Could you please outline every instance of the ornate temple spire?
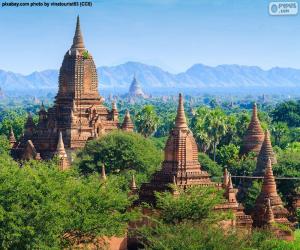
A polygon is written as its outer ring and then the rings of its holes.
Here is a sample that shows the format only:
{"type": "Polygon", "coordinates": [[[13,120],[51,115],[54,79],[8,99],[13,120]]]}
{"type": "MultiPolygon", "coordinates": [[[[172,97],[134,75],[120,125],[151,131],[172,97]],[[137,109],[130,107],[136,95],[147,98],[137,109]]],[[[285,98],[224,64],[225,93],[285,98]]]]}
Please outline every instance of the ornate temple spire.
{"type": "Polygon", "coordinates": [[[228,186],[227,186],[225,195],[229,203],[237,203],[236,194],[236,189],[233,188],[233,185],[231,176],[229,173],[228,180],[228,186]]]}
{"type": "Polygon", "coordinates": [[[74,49],[85,49],[84,40],[83,42],[83,37],[80,26],[80,19],[78,14],[77,19],[75,34],[73,39],[73,43],[71,48],[74,49]]]}
{"type": "Polygon", "coordinates": [[[31,112],[28,112],[27,120],[26,121],[25,125],[25,129],[29,128],[33,128],[35,125],[33,121],[32,115],[31,112]]]}
{"type": "Polygon", "coordinates": [[[137,191],[137,187],[135,179],[135,175],[133,174],[131,179],[130,188],[132,192],[136,192],[137,191]]]}
{"type": "Polygon", "coordinates": [[[229,174],[227,168],[224,168],[223,177],[223,183],[222,184],[223,188],[226,188],[228,186],[229,180],[229,174]]]}
{"type": "Polygon", "coordinates": [[[10,146],[11,148],[15,145],[16,141],[15,135],[14,134],[12,126],[10,129],[9,140],[10,146]]]}
{"type": "Polygon", "coordinates": [[[272,208],[270,199],[268,198],[266,202],[266,222],[269,226],[270,225],[275,222],[274,214],[272,208]]]}
{"type": "Polygon", "coordinates": [[[275,179],[273,173],[271,159],[269,158],[267,162],[266,168],[265,171],[264,178],[262,186],[262,188],[261,192],[265,194],[266,197],[270,197],[274,195],[274,194],[278,195],[277,192],[276,184],[275,179]]]}
{"type": "Polygon", "coordinates": [[[270,134],[268,130],[266,130],[263,143],[257,159],[257,164],[254,173],[255,176],[263,176],[265,171],[265,167],[267,164],[269,158],[271,160],[271,164],[276,164],[277,162],[276,156],[273,150],[270,138],[270,134]]]}
{"type": "Polygon", "coordinates": [[[127,109],[126,112],[122,126],[122,130],[127,131],[128,131],[132,132],[134,128],[133,122],[132,122],[129,111],[127,109]]]}
{"type": "Polygon", "coordinates": [[[117,106],[116,101],[113,101],[112,104],[112,110],[116,110],[117,112],[117,106]]]}
{"type": "Polygon", "coordinates": [[[252,117],[245,135],[243,139],[242,145],[240,153],[241,155],[248,154],[249,152],[253,152],[257,154],[258,154],[261,148],[264,138],[264,133],[257,115],[257,106],[255,102],[253,105],[252,117]]]}
{"type": "Polygon", "coordinates": [[[102,180],[106,180],[107,178],[105,170],[105,166],[106,165],[102,164],[101,174],[101,178],[102,180]]]}
{"type": "Polygon", "coordinates": [[[188,128],[185,115],[184,111],[183,98],[181,92],[179,95],[179,101],[177,110],[177,114],[175,122],[175,128],[180,128],[178,129],[184,128],[188,128]]]}
{"type": "Polygon", "coordinates": [[[68,159],[65,149],[62,134],[62,132],[60,131],[56,150],[56,154],[59,159],[59,168],[62,170],[68,169],[70,165],[68,159]]]}

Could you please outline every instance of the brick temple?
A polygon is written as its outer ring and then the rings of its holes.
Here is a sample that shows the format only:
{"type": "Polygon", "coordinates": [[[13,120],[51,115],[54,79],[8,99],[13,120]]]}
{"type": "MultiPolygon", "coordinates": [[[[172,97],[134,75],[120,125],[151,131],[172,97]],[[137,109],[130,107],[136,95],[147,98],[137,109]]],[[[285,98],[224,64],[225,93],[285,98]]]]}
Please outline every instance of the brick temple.
{"type": "Polygon", "coordinates": [[[269,159],[271,160],[271,164],[273,165],[277,163],[277,159],[275,154],[273,150],[270,138],[270,134],[268,130],[266,130],[263,143],[262,144],[259,154],[258,153],[256,168],[253,174],[255,176],[264,176],[265,170],[265,168],[269,159]]]}
{"type": "Polygon", "coordinates": [[[262,186],[261,191],[256,201],[252,216],[253,218],[253,225],[256,227],[268,227],[275,232],[276,235],[280,238],[288,240],[292,240],[293,236],[292,225],[287,218],[289,214],[287,209],[283,207],[283,203],[277,192],[276,182],[273,174],[271,158],[266,162],[264,177],[262,186]],[[284,224],[285,228],[279,226],[284,224]]]}
{"type": "Polygon", "coordinates": [[[257,155],[259,154],[262,144],[264,140],[264,133],[257,115],[257,106],[254,102],[251,120],[248,127],[245,135],[243,139],[242,144],[240,151],[240,155],[245,155],[251,152],[253,152],[257,155]]]}
{"type": "Polygon", "coordinates": [[[154,192],[170,191],[175,192],[171,189],[170,184],[174,184],[179,188],[184,189],[191,186],[211,186],[224,191],[225,202],[216,206],[215,211],[229,211],[233,212],[235,216],[235,220],[225,222],[226,226],[234,226],[243,227],[250,229],[252,225],[252,221],[251,216],[244,214],[242,205],[237,202],[236,195],[237,189],[233,188],[230,174],[226,170],[224,173],[224,179],[223,184],[212,182],[208,173],[203,170],[198,160],[198,148],[192,133],[188,127],[185,115],[182,95],[180,93],[175,126],[171,131],[165,147],[165,154],[161,169],[154,174],[150,182],[142,184],[139,193],[140,202],[147,202],[155,205],[155,197],[154,192]]]}
{"type": "MultiPolygon", "coordinates": [[[[110,111],[104,104],[104,99],[99,95],[98,88],[98,77],[96,67],[92,56],[85,47],[83,37],[80,26],[80,21],[78,16],[72,47],[65,54],[59,74],[59,89],[55,99],[54,106],[49,108],[47,112],[43,104],[38,114],[39,116],[38,124],[36,126],[30,114],[29,115],[25,125],[25,132],[18,142],[14,142],[13,130],[11,133],[12,154],[14,158],[23,160],[32,159],[48,159],[57,153],[65,156],[64,150],[71,161],[71,155],[74,150],[82,148],[88,140],[96,138],[122,126],[118,122],[118,112],[115,103],[110,111]]],[[[126,125],[126,131],[131,130],[134,128],[130,123],[129,129],[126,125]]],[[[62,168],[66,168],[65,163],[62,168]]]]}

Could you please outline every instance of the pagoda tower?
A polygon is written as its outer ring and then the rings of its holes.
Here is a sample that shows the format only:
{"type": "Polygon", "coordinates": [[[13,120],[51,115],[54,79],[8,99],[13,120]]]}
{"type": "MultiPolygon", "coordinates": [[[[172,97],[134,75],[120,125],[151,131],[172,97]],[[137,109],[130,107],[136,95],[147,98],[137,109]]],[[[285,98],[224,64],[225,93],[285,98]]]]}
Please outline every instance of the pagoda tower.
{"type": "Polygon", "coordinates": [[[146,98],[148,97],[143,91],[141,87],[139,82],[137,80],[135,74],[132,81],[132,82],[130,86],[128,96],[132,98],[137,97],[142,98],[146,98]]]}
{"type": "Polygon", "coordinates": [[[272,168],[271,159],[268,159],[265,169],[264,178],[261,191],[256,201],[255,206],[253,210],[253,225],[256,227],[263,227],[269,223],[270,213],[270,209],[271,207],[273,215],[275,223],[283,224],[291,227],[291,223],[287,220],[288,213],[287,209],[284,208],[283,203],[280,197],[277,192],[276,182],[274,177],[272,168]],[[270,202],[270,207],[267,209],[268,202],[270,202]]]}
{"type": "Polygon", "coordinates": [[[253,108],[251,120],[245,135],[243,139],[241,148],[240,153],[241,155],[245,155],[251,152],[253,152],[257,155],[259,153],[264,139],[264,133],[257,115],[257,107],[256,103],[254,103],[253,108]]]}
{"type": "Polygon", "coordinates": [[[134,125],[131,119],[130,114],[128,110],[126,110],[126,111],[122,125],[122,127],[121,125],[123,131],[125,131],[132,132],[134,129],[134,125]]]}
{"type": "Polygon", "coordinates": [[[253,174],[255,176],[264,176],[265,168],[269,159],[271,160],[271,164],[273,165],[277,163],[276,155],[275,154],[273,150],[270,138],[270,134],[268,130],[266,130],[263,143],[260,151],[257,158],[257,163],[256,168],[253,174]]]}
{"type": "Polygon", "coordinates": [[[99,95],[98,88],[98,77],[96,67],[91,53],[86,49],[81,29],[79,17],[77,17],[76,27],[72,45],[65,55],[59,73],[59,84],[58,92],[55,98],[54,106],[46,110],[43,104],[38,114],[39,120],[37,126],[33,121],[30,114],[25,125],[25,133],[12,149],[12,155],[17,159],[21,159],[25,153],[27,141],[30,139],[36,151],[41,154],[42,159],[48,159],[54,156],[56,152],[59,135],[61,131],[65,150],[70,159],[71,152],[84,147],[86,141],[91,139],[96,138],[113,130],[119,128],[118,113],[114,106],[111,111],[103,105],[104,99],[99,95]]]}
{"type": "Polygon", "coordinates": [[[208,173],[202,169],[198,160],[198,148],[192,133],[188,127],[185,116],[182,95],[179,93],[179,101],[175,123],[174,127],[171,131],[168,139],[166,143],[164,160],[162,164],[162,169],[154,174],[150,183],[146,183],[142,184],[140,192],[140,200],[155,204],[154,191],[171,191],[169,185],[175,182],[178,188],[183,188],[194,185],[201,185],[205,186],[214,185],[211,181],[208,173]]]}

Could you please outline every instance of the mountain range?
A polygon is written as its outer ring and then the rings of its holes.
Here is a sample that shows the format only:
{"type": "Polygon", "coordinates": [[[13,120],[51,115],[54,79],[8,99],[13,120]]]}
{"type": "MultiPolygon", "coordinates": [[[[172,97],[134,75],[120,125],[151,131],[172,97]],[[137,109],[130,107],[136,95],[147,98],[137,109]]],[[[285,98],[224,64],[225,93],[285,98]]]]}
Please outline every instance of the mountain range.
{"type": "MultiPolygon", "coordinates": [[[[176,74],[173,74],[158,67],[137,62],[129,62],[115,66],[105,66],[97,68],[99,76],[99,89],[102,90],[121,93],[126,93],[135,74],[143,89],[149,92],[158,92],[167,90],[196,89],[216,89],[220,90],[225,89],[237,89],[262,88],[266,89],[287,88],[300,88],[300,69],[274,67],[268,70],[264,70],[259,67],[255,66],[227,65],[221,65],[214,67],[208,66],[201,64],[195,64],[184,72],[176,74]]],[[[0,70],[0,87],[4,92],[41,91],[56,91],[58,86],[58,70],[47,70],[36,72],[26,75],[0,70]]]]}

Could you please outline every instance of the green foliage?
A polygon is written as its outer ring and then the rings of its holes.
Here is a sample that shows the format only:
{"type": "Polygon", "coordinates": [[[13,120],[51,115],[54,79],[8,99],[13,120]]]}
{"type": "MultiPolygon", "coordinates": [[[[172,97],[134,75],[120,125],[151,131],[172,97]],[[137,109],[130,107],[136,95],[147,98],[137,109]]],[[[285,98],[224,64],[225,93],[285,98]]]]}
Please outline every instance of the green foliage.
{"type": "Polygon", "coordinates": [[[238,162],[239,160],[239,147],[231,143],[227,145],[224,145],[218,149],[217,154],[217,162],[222,166],[232,166],[238,162]]]}
{"type": "Polygon", "coordinates": [[[155,132],[158,125],[159,119],[155,111],[155,110],[154,106],[150,105],[145,105],[142,110],[136,114],[135,119],[135,124],[138,132],[142,134],[143,136],[148,137],[154,133],[155,132]]]}
{"type": "Polygon", "coordinates": [[[6,136],[2,135],[0,135],[0,155],[5,154],[9,154],[10,149],[10,145],[9,141],[6,136]]]}
{"type": "Polygon", "coordinates": [[[275,145],[280,146],[278,147],[282,146],[283,142],[283,140],[284,138],[286,142],[288,138],[288,135],[289,129],[286,123],[282,122],[275,122],[277,123],[273,123],[271,127],[271,133],[274,138],[274,141],[275,145]]]}
{"type": "MultiPolygon", "coordinates": [[[[277,154],[277,164],[273,166],[274,175],[276,176],[295,177],[300,177],[300,150],[299,143],[293,143],[288,148],[284,150],[280,150],[277,154]]],[[[296,188],[300,186],[300,181],[298,180],[292,180],[288,181],[284,180],[278,180],[277,183],[277,187],[282,195],[284,199],[294,192],[296,188]]]]}
{"type": "Polygon", "coordinates": [[[254,207],[256,200],[261,191],[262,182],[256,180],[252,182],[246,193],[246,195],[243,201],[244,206],[247,211],[251,211],[254,207]]]}
{"type": "Polygon", "coordinates": [[[87,178],[79,177],[75,172],[69,171],[65,172],[59,171],[54,162],[28,162],[21,168],[6,156],[1,156],[0,181],[0,243],[1,249],[60,249],[66,242],[61,239],[65,232],[78,232],[96,236],[111,235],[122,235],[125,231],[128,221],[135,214],[127,212],[127,208],[131,205],[131,201],[128,200],[127,193],[121,191],[117,179],[107,180],[106,182],[100,181],[98,175],[93,175],[87,178]]]}
{"type": "Polygon", "coordinates": [[[82,55],[84,59],[88,59],[89,58],[89,54],[88,51],[84,51],[82,54],[82,55]]]}
{"type": "Polygon", "coordinates": [[[299,127],[300,125],[300,101],[287,101],[277,105],[275,109],[273,110],[271,114],[274,122],[285,122],[290,127],[299,127]]]}
{"type": "Polygon", "coordinates": [[[228,120],[225,114],[222,109],[218,108],[212,110],[205,107],[200,107],[197,111],[195,116],[192,122],[192,129],[194,132],[197,141],[199,145],[202,145],[202,151],[205,152],[210,149],[213,155],[213,159],[215,160],[216,156],[217,145],[219,144],[221,140],[226,134],[228,130],[228,120]]]}
{"type": "Polygon", "coordinates": [[[198,156],[199,161],[203,170],[207,171],[212,177],[215,180],[219,180],[218,176],[219,177],[221,177],[223,173],[222,171],[222,167],[212,160],[211,160],[207,154],[203,153],[199,153],[198,156]]]}
{"type": "Polygon", "coordinates": [[[147,139],[136,133],[118,131],[114,131],[96,140],[89,141],[86,145],[84,149],[79,152],[75,161],[75,165],[77,165],[81,173],[88,174],[95,172],[100,173],[102,164],[105,165],[107,173],[116,173],[128,170],[134,170],[147,176],[150,176],[160,165],[162,158],[162,152],[158,150],[150,139],[147,139]]]}
{"type": "Polygon", "coordinates": [[[150,137],[151,141],[153,142],[157,149],[162,150],[164,150],[168,137],[150,137]]]}
{"type": "Polygon", "coordinates": [[[26,112],[21,110],[21,111],[18,112],[14,111],[6,111],[2,117],[0,124],[0,134],[8,136],[11,128],[13,128],[14,133],[16,137],[18,139],[23,132],[25,122],[27,118],[27,114],[26,112]]]}
{"type": "Polygon", "coordinates": [[[212,187],[206,187],[194,186],[186,189],[185,190],[179,189],[178,190],[180,194],[176,196],[169,192],[160,193],[156,193],[157,202],[157,206],[160,211],[160,215],[162,220],[167,223],[179,223],[185,220],[200,221],[205,219],[216,220],[216,214],[212,212],[215,205],[220,204],[223,200],[222,196],[222,192],[212,187]]]}

